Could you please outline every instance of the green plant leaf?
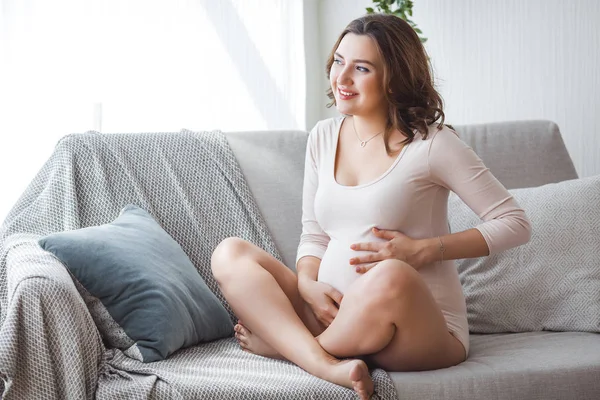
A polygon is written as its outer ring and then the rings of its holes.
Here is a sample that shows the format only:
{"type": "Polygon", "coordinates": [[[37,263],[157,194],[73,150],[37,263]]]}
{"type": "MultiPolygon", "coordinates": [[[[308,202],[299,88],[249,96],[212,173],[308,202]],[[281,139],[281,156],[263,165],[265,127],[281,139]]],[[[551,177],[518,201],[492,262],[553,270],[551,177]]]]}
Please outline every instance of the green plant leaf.
{"type": "Polygon", "coordinates": [[[377,9],[376,10],[372,7],[367,7],[366,9],[369,14],[376,12],[394,15],[406,21],[417,34],[422,43],[424,43],[429,39],[420,37],[423,33],[410,18],[413,16],[413,10],[414,0],[371,0],[377,9]]]}

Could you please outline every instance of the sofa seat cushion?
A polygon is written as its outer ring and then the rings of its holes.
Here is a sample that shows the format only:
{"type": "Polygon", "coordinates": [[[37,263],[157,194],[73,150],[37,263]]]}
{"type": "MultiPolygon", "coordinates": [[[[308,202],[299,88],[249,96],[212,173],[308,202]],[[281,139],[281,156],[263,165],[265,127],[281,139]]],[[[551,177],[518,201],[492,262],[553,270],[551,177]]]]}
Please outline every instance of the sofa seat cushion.
{"type": "Polygon", "coordinates": [[[432,371],[403,373],[389,373],[398,391],[399,398],[404,400],[417,399],[461,399],[465,400],[476,399],[510,400],[525,399],[535,400],[564,399],[600,399],[600,334],[579,332],[531,332],[527,333],[495,334],[470,334],[471,350],[468,360],[454,367],[432,371]]]}
{"type": "MultiPolygon", "coordinates": [[[[106,354],[101,368],[96,395],[97,399],[171,399],[178,400],[213,399],[242,400],[250,399],[273,400],[302,400],[307,399],[322,400],[351,399],[356,398],[352,390],[315,377],[290,362],[262,357],[243,351],[234,338],[226,338],[180,350],[164,360],[145,364],[126,356],[119,350],[109,350],[106,354]]],[[[380,369],[370,372],[381,400],[392,400],[396,398],[394,387],[387,373],[380,369]]]]}

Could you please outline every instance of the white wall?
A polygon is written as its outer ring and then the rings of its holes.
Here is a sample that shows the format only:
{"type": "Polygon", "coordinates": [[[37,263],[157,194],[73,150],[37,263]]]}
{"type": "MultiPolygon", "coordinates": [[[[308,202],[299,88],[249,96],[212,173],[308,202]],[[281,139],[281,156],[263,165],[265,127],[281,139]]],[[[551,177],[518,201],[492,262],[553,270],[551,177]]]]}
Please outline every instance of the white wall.
{"type": "Polygon", "coordinates": [[[325,74],[324,62],[321,62],[322,57],[321,52],[320,40],[321,36],[321,25],[319,17],[321,0],[304,0],[303,4],[304,47],[306,82],[306,100],[304,129],[309,130],[314,126],[315,122],[322,118],[322,105],[321,100],[325,91],[322,87],[325,74]]]}
{"type": "MultiPolygon", "coordinates": [[[[426,47],[433,63],[438,89],[445,100],[447,123],[461,124],[530,119],[547,119],[558,123],[580,177],[600,174],[600,27],[600,1],[594,0],[503,0],[415,0],[413,18],[428,39],[426,47]]],[[[319,5],[321,38],[320,43],[321,65],[339,33],[349,21],[363,14],[371,0],[322,0],[319,5]]],[[[321,119],[335,115],[335,111],[325,109],[326,97],[322,96],[321,119]]],[[[314,85],[321,86],[327,84],[324,78],[314,85]]]]}
{"type": "Polygon", "coordinates": [[[303,5],[301,1],[275,0],[198,0],[102,0],[0,0],[0,223],[51,154],[58,139],[67,134],[95,129],[104,133],[125,132],[200,130],[220,129],[226,131],[306,128],[306,83],[305,79],[303,5]],[[96,104],[101,104],[101,113],[94,113],[96,104]]]}

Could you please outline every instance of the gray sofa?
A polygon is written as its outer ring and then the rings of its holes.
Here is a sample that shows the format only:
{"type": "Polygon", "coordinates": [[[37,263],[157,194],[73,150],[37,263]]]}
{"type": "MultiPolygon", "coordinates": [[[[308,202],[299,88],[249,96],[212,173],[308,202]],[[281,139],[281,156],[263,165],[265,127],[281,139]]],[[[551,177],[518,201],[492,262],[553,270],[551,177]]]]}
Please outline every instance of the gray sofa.
{"type": "MultiPolygon", "coordinates": [[[[586,332],[561,332],[538,329],[483,333],[503,329],[481,323],[481,309],[471,308],[469,318],[475,329],[471,335],[471,350],[467,361],[455,367],[433,371],[406,373],[390,373],[400,399],[600,399],[600,333],[600,328],[586,332]]],[[[48,399],[92,398],[111,380],[132,381],[125,370],[106,371],[110,366],[99,335],[68,275],[54,265],[37,265],[31,272],[9,271],[8,284],[0,279],[0,288],[12,294],[9,303],[25,292],[29,298],[44,304],[61,301],[61,310],[41,306],[39,315],[27,315],[27,303],[4,320],[0,333],[0,394],[8,394],[6,398],[27,398],[26,394],[46,387],[48,399]],[[35,359],[24,344],[40,339],[49,354],[39,365],[18,365],[19,360],[35,359]],[[37,332],[30,331],[26,322],[30,318],[41,318],[44,322],[37,332]],[[73,325],[74,320],[88,321],[83,325],[73,325]],[[31,336],[19,341],[24,333],[31,336]],[[33,376],[39,379],[26,381],[33,376]],[[99,374],[104,380],[99,384],[99,374]]],[[[300,131],[263,131],[259,132],[228,132],[226,136],[284,263],[293,270],[296,250],[301,230],[301,194],[307,133],[300,131]]],[[[533,187],[575,179],[577,175],[556,125],[548,121],[523,121],[455,127],[463,139],[472,146],[499,180],[509,189],[533,187]]],[[[169,375],[169,366],[182,358],[171,357],[155,383],[151,383],[147,392],[135,390],[135,385],[126,388],[118,398],[170,398],[168,390],[157,381],[163,380],[181,388],[176,398],[185,398],[186,375],[169,375]]],[[[100,211],[91,219],[76,222],[85,225],[109,219],[109,213],[100,211]]],[[[467,276],[469,269],[463,266],[461,277],[468,284],[478,276],[467,276]]],[[[173,163],[185,161],[180,157],[196,157],[192,152],[182,151],[173,163]]],[[[148,172],[157,173],[162,168],[158,165],[148,166],[148,172]]],[[[198,354],[192,349],[182,352],[191,357],[198,354]]],[[[491,314],[487,316],[492,322],[498,316],[491,314]]],[[[239,398],[256,398],[249,393],[239,398]]],[[[99,177],[110,182],[110,175],[99,177]]],[[[121,357],[122,365],[131,365],[121,357]]],[[[25,210],[15,210],[13,217],[25,210]]],[[[168,206],[160,211],[168,214],[168,206]]],[[[600,255],[593,259],[600,264],[600,255]]],[[[104,140],[113,140],[107,134],[104,140]]],[[[135,143],[142,148],[145,143],[135,143]]]]}
{"type": "MultiPolygon", "coordinates": [[[[391,373],[400,399],[491,399],[504,400],[527,399],[600,399],[600,334],[584,332],[539,332],[484,334],[472,334],[469,360],[453,368],[427,372],[391,373]]],[[[305,132],[240,132],[228,134],[228,138],[274,239],[284,258],[286,265],[293,266],[296,248],[301,230],[301,209],[300,205],[305,143],[305,132]]],[[[577,174],[563,141],[558,126],[550,121],[519,121],[474,125],[454,126],[461,138],[471,146],[495,175],[508,189],[534,187],[577,178],[577,174]]],[[[600,255],[596,254],[596,260],[600,265],[600,255]]]]}

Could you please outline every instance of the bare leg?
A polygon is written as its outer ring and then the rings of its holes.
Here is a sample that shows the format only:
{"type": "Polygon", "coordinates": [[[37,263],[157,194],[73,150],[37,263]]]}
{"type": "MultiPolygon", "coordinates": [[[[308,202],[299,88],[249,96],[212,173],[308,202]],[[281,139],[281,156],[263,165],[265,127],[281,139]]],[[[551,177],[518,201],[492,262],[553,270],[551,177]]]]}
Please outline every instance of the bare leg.
{"type": "Polygon", "coordinates": [[[305,306],[297,290],[297,283],[295,274],[267,253],[253,245],[238,238],[230,238],[223,241],[215,250],[212,257],[212,271],[225,297],[236,314],[252,332],[256,334],[279,354],[315,376],[346,387],[355,389],[361,398],[367,399],[373,391],[373,386],[366,363],[359,359],[341,361],[326,352],[317,341],[311,331],[316,329],[309,320],[304,323],[299,314],[305,315],[305,306]]]}
{"type": "MultiPolygon", "coordinates": [[[[238,321],[236,328],[236,336],[243,350],[267,357],[285,360],[285,358],[278,353],[257,335],[251,332],[243,325],[242,321],[238,321]]],[[[353,385],[353,389],[363,398],[372,391],[369,381],[368,371],[367,369],[365,374],[365,368],[355,368],[351,370],[350,375],[353,385]]]]}
{"type": "Polygon", "coordinates": [[[270,358],[285,360],[279,353],[257,335],[251,332],[248,328],[244,326],[242,321],[238,321],[234,328],[236,333],[235,336],[243,350],[262,356],[270,358]]]}
{"type": "Polygon", "coordinates": [[[339,312],[332,323],[317,339],[325,350],[336,357],[355,357],[364,355],[377,366],[389,371],[406,371],[429,370],[453,366],[465,360],[464,346],[448,331],[446,322],[441,311],[429,289],[417,271],[409,265],[398,260],[385,260],[373,268],[360,278],[347,290],[341,303],[339,312]]]}

